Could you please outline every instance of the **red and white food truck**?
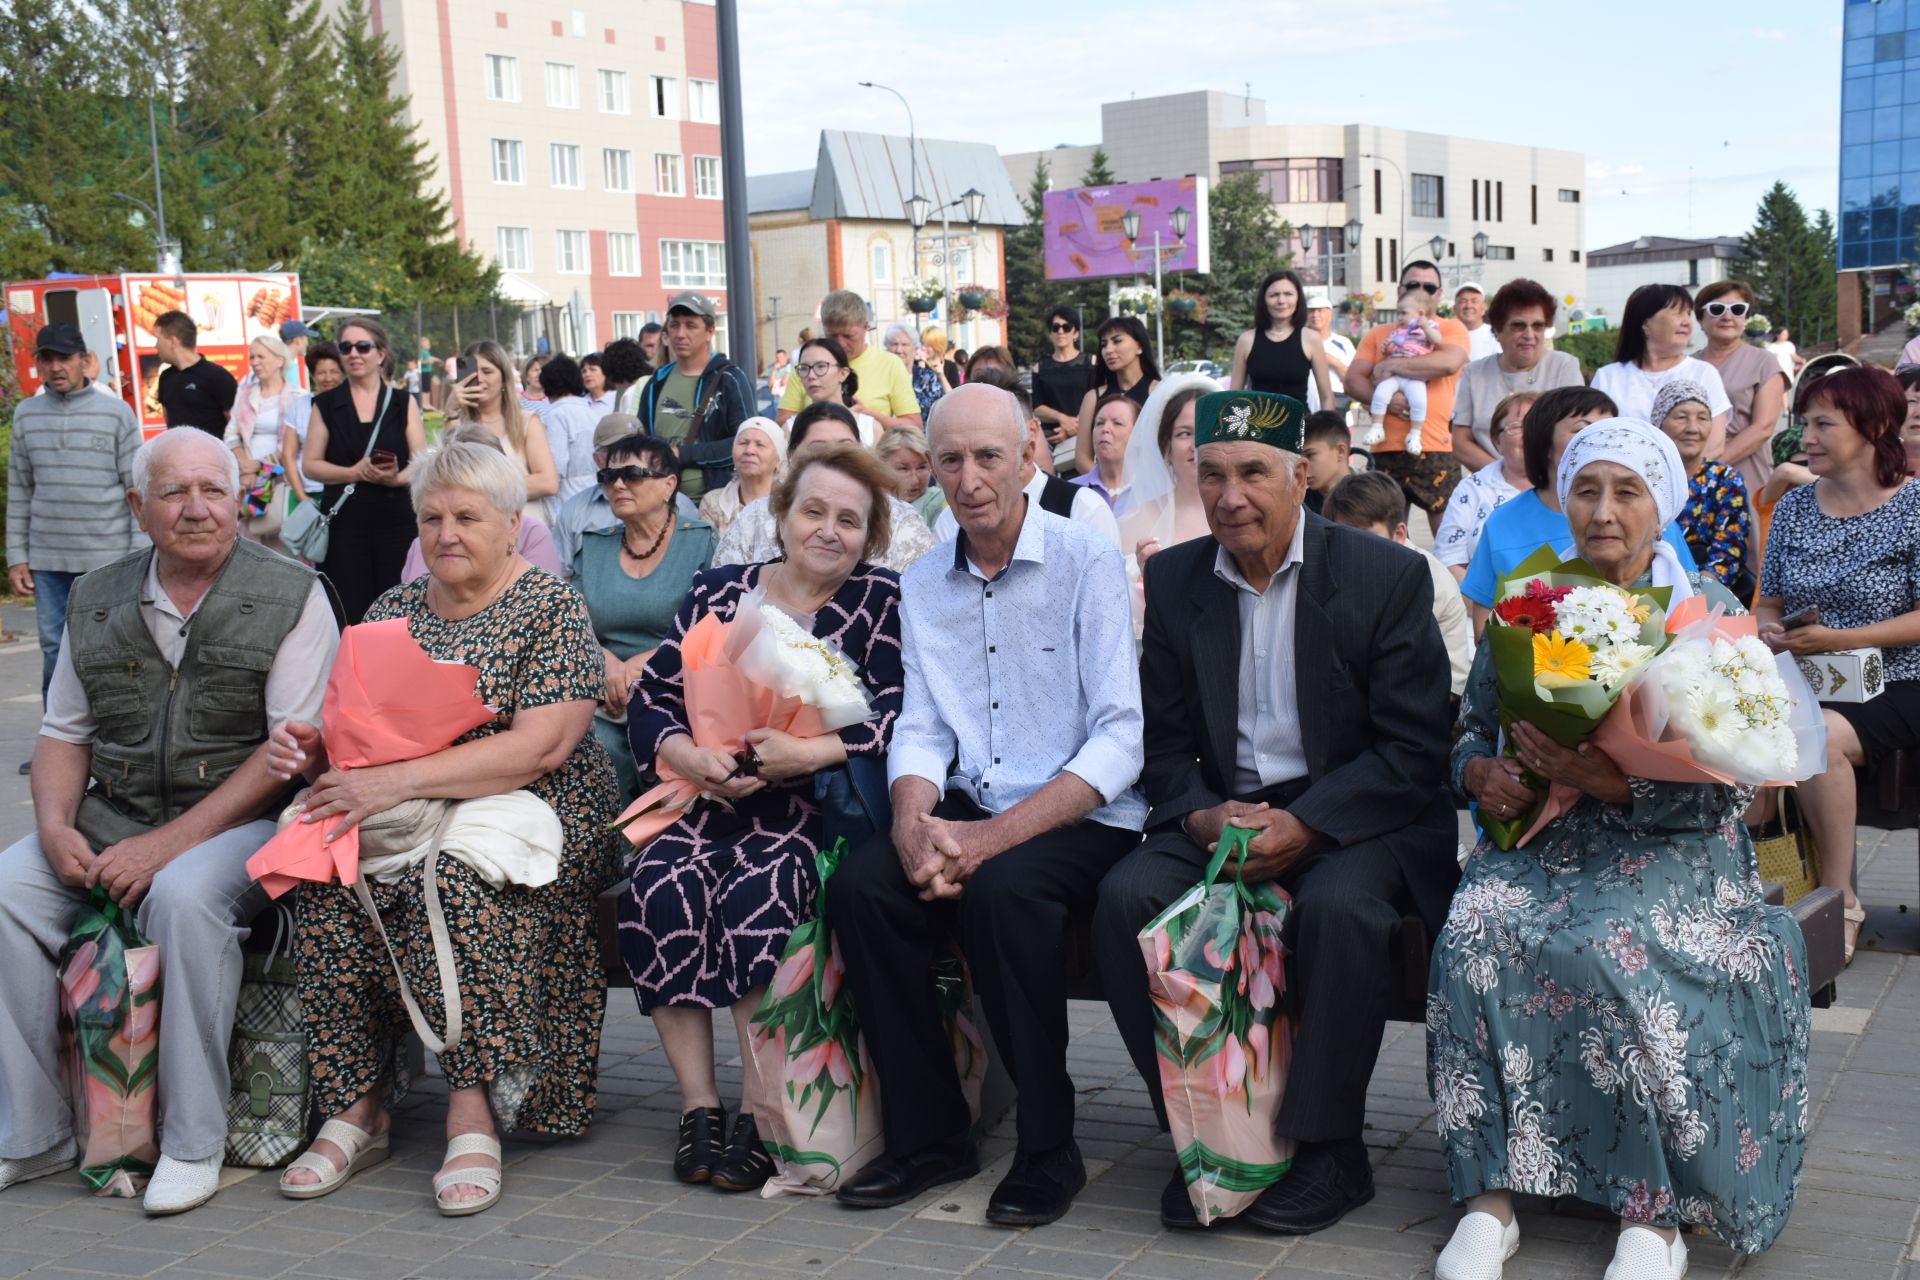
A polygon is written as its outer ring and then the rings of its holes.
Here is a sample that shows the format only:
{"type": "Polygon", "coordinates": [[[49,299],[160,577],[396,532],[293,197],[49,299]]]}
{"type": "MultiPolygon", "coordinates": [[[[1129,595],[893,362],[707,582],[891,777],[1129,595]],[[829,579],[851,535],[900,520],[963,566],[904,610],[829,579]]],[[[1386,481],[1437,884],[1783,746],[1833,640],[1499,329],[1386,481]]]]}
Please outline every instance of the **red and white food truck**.
{"type": "Polygon", "coordinates": [[[186,311],[198,326],[197,351],[241,379],[248,373],[248,345],[257,335],[277,332],[282,321],[301,318],[298,275],[291,273],[159,273],[56,277],[5,285],[6,314],[17,375],[23,392],[30,394],[39,387],[33,360],[39,330],[50,323],[76,325],[100,363],[99,379],[129,404],[149,437],[166,426],[156,394],[161,367],[150,325],[159,315],[172,310],[186,311]]]}

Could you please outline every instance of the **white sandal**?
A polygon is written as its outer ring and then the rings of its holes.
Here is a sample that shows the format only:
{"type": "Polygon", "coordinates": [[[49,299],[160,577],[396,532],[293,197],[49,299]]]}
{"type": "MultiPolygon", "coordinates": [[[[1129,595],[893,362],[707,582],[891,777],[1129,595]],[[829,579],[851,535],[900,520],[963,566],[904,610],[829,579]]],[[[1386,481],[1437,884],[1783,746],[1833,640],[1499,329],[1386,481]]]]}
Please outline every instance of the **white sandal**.
{"type": "MultiPolygon", "coordinates": [[[[501,1168],[473,1167],[449,1171],[443,1168],[432,1180],[437,1208],[442,1216],[453,1217],[474,1215],[490,1207],[501,1197],[503,1172],[501,1168]],[[462,1201],[449,1201],[441,1197],[446,1189],[459,1185],[475,1186],[486,1192],[481,1198],[462,1201]]],[[[448,1144],[442,1165],[462,1156],[481,1155],[500,1163],[502,1153],[500,1143],[493,1137],[476,1132],[455,1136],[448,1144]]]]}
{"type": "Polygon", "coordinates": [[[310,1148],[290,1164],[279,1180],[279,1190],[287,1199],[304,1200],[322,1197],[338,1189],[358,1173],[387,1159],[390,1153],[390,1134],[373,1135],[343,1120],[331,1119],[323,1124],[315,1140],[332,1142],[347,1159],[344,1167],[336,1166],[333,1161],[310,1148]],[[319,1175],[319,1181],[309,1184],[289,1184],[285,1175],[295,1170],[309,1170],[319,1175]]]}

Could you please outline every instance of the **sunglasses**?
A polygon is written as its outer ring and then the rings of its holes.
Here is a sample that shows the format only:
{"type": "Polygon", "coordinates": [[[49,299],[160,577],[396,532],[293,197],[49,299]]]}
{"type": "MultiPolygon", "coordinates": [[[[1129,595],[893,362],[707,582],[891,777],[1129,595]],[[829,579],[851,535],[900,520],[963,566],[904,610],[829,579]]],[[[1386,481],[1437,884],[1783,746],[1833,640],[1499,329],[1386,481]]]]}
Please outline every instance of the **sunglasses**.
{"type": "Polygon", "coordinates": [[[1064,333],[1075,331],[1076,326],[1067,323],[1053,322],[1048,325],[1049,332],[1064,333]]]}
{"type": "Polygon", "coordinates": [[[670,478],[671,473],[633,465],[618,467],[602,467],[597,472],[597,482],[603,486],[609,486],[618,481],[625,481],[630,487],[646,480],[670,478]]]}
{"type": "Polygon", "coordinates": [[[342,353],[356,353],[362,355],[368,355],[380,350],[379,345],[371,341],[362,340],[353,342],[342,341],[337,344],[342,353]]]}
{"type": "Polygon", "coordinates": [[[1715,301],[1704,304],[1703,310],[1706,315],[1717,318],[1727,314],[1737,318],[1744,318],[1749,314],[1750,308],[1746,302],[1726,303],[1715,301]]]}
{"type": "Polygon", "coordinates": [[[1437,294],[1440,290],[1440,284],[1429,282],[1409,282],[1401,284],[1401,290],[1403,294],[1417,290],[1421,290],[1430,295],[1437,294]]]}

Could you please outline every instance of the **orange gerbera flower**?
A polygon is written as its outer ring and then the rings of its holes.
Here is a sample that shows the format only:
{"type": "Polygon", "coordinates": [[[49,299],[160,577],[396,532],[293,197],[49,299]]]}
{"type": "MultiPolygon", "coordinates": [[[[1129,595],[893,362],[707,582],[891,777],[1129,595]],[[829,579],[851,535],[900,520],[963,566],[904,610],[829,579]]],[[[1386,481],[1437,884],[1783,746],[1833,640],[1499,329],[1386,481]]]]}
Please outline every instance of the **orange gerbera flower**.
{"type": "Polygon", "coordinates": [[[1590,678],[1591,651],[1586,645],[1555,633],[1550,635],[1535,634],[1532,639],[1535,679],[1541,684],[1551,687],[1567,685],[1590,678]]]}

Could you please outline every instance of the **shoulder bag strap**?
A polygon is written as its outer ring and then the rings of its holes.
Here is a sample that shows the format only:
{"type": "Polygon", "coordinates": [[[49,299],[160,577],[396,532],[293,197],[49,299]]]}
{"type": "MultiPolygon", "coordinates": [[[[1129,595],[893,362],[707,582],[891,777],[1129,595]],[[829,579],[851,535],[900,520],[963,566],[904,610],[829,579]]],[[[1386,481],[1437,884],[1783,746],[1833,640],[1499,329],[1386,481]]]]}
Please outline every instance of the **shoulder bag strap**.
{"type": "Polygon", "coordinates": [[[726,370],[722,368],[713,371],[713,378],[704,394],[699,396],[697,405],[691,418],[685,441],[689,443],[698,442],[704,419],[720,389],[725,376],[726,370]]]}
{"type": "MultiPolygon", "coordinates": [[[[366,460],[373,452],[384,423],[385,414],[389,405],[392,390],[391,385],[383,380],[382,393],[370,432],[369,439],[361,460],[366,460]]],[[[329,522],[352,496],[357,487],[357,481],[347,484],[340,498],[324,516],[329,522]]],[[[351,393],[349,399],[351,405],[351,393]]]]}
{"type": "Polygon", "coordinates": [[[413,1027],[427,1049],[437,1055],[444,1053],[448,1046],[459,1043],[463,1026],[463,1013],[456,967],[437,884],[437,864],[445,836],[459,804],[450,801],[434,833],[421,866],[426,909],[446,1020],[445,1037],[436,1035],[417,1002],[369,890],[366,875],[357,875],[353,889],[386,949],[394,969],[400,996],[413,1027]]]}

